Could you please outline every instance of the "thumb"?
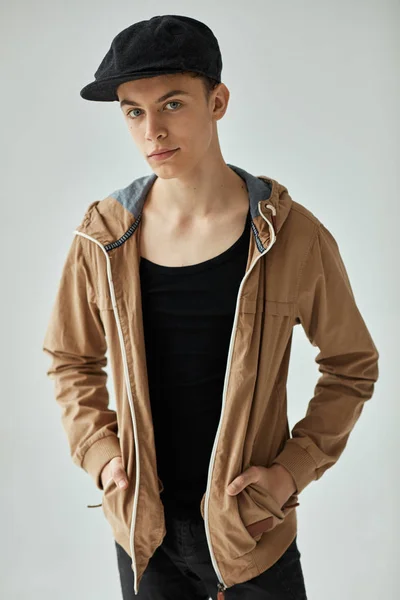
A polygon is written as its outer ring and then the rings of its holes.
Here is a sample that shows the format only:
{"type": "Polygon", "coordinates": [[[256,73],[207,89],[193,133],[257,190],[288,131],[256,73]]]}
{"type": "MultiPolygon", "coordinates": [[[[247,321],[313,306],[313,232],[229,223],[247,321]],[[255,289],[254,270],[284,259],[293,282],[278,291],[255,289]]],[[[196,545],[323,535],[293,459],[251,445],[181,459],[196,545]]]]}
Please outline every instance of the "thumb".
{"type": "Polygon", "coordinates": [[[115,470],[113,474],[113,478],[117,485],[122,488],[126,488],[128,484],[128,482],[126,474],[124,469],[120,466],[118,466],[115,470]]]}
{"type": "Polygon", "coordinates": [[[251,466],[234,479],[228,486],[226,489],[229,495],[236,495],[252,482],[256,482],[259,476],[258,472],[257,467],[251,466]]]}
{"type": "Polygon", "coordinates": [[[119,455],[118,457],[114,457],[111,462],[112,476],[117,485],[121,488],[126,488],[128,484],[128,479],[122,463],[122,459],[119,455]]]}

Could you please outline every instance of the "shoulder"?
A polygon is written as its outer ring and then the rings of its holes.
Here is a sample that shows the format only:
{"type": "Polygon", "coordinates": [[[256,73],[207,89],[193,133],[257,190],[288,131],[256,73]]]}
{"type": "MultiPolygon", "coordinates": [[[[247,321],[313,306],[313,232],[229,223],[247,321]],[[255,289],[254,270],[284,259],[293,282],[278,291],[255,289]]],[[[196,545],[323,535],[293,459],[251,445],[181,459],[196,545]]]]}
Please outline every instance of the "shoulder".
{"type": "Polygon", "coordinates": [[[313,228],[317,227],[321,225],[319,218],[309,209],[302,204],[296,201],[292,201],[292,211],[294,211],[294,217],[299,224],[307,225],[307,221],[309,222],[309,226],[313,228]]]}
{"type": "Polygon", "coordinates": [[[281,231],[281,237],[286,237],[290,239],[293,244],[298,244],[306,250],[321,230],[322,224],[320,220],[312,211],[302,204],[296,201],[292,200],[291,209],[284,224],[281,231]]]}

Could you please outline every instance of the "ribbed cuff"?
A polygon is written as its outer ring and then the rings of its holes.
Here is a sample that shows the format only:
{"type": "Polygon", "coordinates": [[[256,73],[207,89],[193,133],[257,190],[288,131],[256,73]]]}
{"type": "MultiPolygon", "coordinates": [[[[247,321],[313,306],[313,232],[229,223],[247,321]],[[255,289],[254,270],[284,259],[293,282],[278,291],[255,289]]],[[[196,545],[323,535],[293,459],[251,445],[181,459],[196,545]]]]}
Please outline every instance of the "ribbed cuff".
{"type": "Polygon", "coordinates": [[[103,488],[100,476],[103,468],[110,460],[116,456],[121,456],[121,450],[118,436],[113,434],[103,437],[93,444],[90,447],[85,454],[81,466],[93,479],[98,489],[103,490],[103,488]]]}
{"type": "Polygon", "coordinates": [[[286,443],[283,449],[272,462],[272,464],[277,463],[285,467],[291,474],[296,484],[297,489],[295,493],[299,494],[310,482],[316,479],[316,463],[307,451],[295,441],[295,438],[290,438],[286,443]]]}

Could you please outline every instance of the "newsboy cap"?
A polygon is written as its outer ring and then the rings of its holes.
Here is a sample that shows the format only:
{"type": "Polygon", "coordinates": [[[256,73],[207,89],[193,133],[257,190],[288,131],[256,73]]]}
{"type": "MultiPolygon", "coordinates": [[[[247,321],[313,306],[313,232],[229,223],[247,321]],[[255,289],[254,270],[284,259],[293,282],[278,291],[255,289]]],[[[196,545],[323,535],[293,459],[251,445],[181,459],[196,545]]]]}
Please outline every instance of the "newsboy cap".
{"type": "Polygon", "coordinates": [[[162,15],[132,24],[116,35],[94,75],[95,80],[81,89],[80,96],[86,100],[99,101],[119,101],[116,90],[121,83],[136,79],[186,71],[191,71],[203,74],[221,82],[222,59],[218,42],[210,28],[202,22],[190,17],[178,15],[162,15]]]}

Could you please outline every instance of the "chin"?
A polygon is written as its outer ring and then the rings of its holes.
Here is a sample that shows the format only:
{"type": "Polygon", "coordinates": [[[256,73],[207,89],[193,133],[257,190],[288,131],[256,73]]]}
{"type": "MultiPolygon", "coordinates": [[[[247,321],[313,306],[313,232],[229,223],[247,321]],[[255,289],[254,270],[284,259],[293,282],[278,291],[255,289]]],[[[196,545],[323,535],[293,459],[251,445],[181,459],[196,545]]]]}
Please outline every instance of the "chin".
{"type": "Polygon", "coordinates": [[[182,171],[182,167],[179,168],[177,165],[171,164],[159,164],[150,163],[150,166],[153,172],[157,174],[159,177],[167,179],[169,178],[176,177],[178,173],[182,171]]]}

